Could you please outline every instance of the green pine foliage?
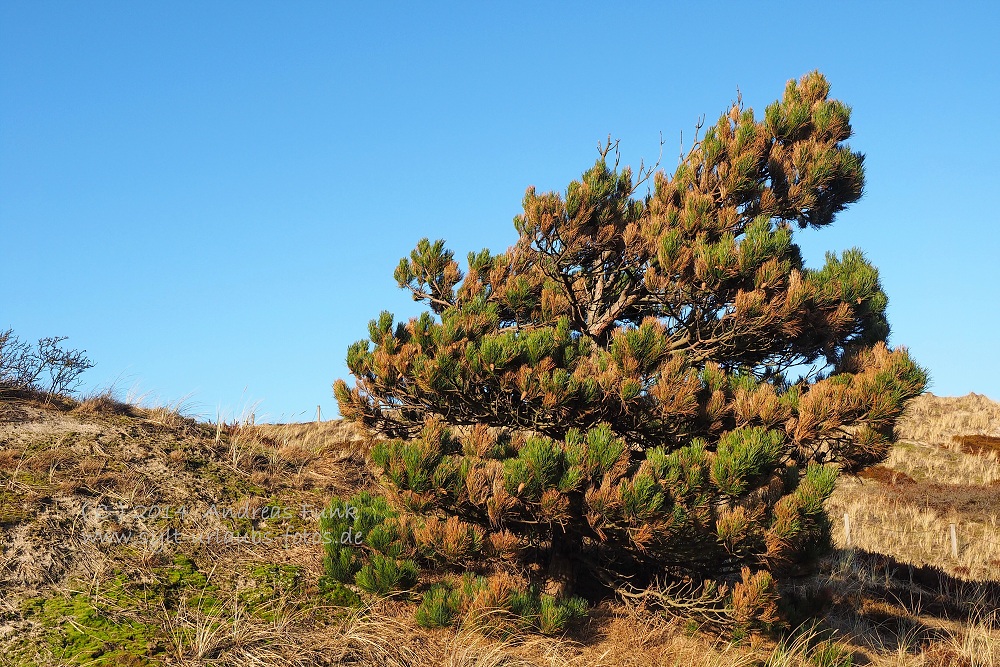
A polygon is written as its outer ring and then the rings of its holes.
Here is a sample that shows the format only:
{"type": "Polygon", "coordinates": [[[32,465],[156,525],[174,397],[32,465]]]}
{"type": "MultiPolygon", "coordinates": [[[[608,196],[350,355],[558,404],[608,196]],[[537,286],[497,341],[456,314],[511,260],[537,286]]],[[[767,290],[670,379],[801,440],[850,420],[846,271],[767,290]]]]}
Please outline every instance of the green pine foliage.
{"type": "Polygon", "coordinates": [[[405,547],[399,531],[398,512],[392,509],[384,497],[361,492],[346,500],[334,499],[320,517],[320,527],[326,552],[324,560],[324,580],[326,588],[335,592],[338,598],[352,599],[338,584],[354,584],[363,591],[379,595],[412,588],[417,580],[419,570],[415,562],[404,557],[405,547]]]}
{"type": "Polygon", "coordinates": [[[426,591],[416,613],[416,620],[421,626],[429,628],[450,626],[458,619],[491,631],[510,632],[518,630],[531,630],[547,635],[562,634],[577,621],[585,617],[588,607],[586,600],[579,597],[562,598],[542,593],[534,585],[521,589],[501,591],[496,583],[467,573],[458,580],[445,581],[434,585],[426,591]]]}
{"type": "Polygon", "coordinates": [[[445,584],[436,584],[424,593],[422,604],[418,607],[415,617],[420,626],[430,628],[447,627],[451,625],[458,610],[458,604],[454,597],[452,588],[445,584]]]}
{"type": "MultiPolygon", "coordinates": [[[[894,440],[893,428],[908,400],[923,392],[928,376],[902,348],[888,345],[887,302],[877,270],[859,249],[828,255],[823,267],[806,267],[794,237],[797,229],[826,227],[864,191],[864,156],[850,149],[850,108],[829,96],[829,83],[816,71],[788,84],[782,97],[759,116],[736,101],[695,143],[673,173],[618,168],[609,142],[594,165],[562,193],[527,191],[514,225],[519,240],[503,253],[469,252],[464,270],[442,241],[421,240],[394,275],[429,311],[402,323],[384,311],[368,326],[368,338],[351,345],[346,359],[355,385],[338,380],[334,387],[341,413],[379,436],[371,457],[383,473],[385,500],[366,499],[369,508],[350,523],[328,522],[328,531],[361,530],[370,540],[361,548],[327,545],[329,575],[376,591],[407,583],[406,559],[438,571],[516,574],[534,587],[494,593],[503,607],[548,633],[578,614],[572,595],[578,588],[594,598],[626,581],[639,588],[657,582],[710,581],[732,593],[726,599],[741,627],[764,627],[776,622],[775,590],[781,577],[806,567],[829,546],[830,524],[822,509],[840,470],[855,471],[883,460],[894,440]]],[[[424,623],[444,625],[463,612],[452,591],[429,590],[420,611],[424,623]]]]}
{"type": "Polygon", "coordinates": [[[417,581],[418,569],[415,563],[410,560],[399,560],[375,552],[360,569],[355,577],[355,582],[360,589],[368,593],[384,596],[394,591],[406,590],[412,588],[417,581]]]}

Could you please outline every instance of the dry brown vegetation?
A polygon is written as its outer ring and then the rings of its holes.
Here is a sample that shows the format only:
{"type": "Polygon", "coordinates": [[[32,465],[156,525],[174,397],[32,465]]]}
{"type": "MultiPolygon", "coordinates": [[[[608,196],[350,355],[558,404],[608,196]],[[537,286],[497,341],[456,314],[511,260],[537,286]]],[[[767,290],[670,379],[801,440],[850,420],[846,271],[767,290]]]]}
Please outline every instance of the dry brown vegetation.
{"type": "Polygon", "coordinates": [[[981,435],[963,435],[959,436],[953,436],[953,440],[961,451],[972,454],[988,455],[993,454],[1000,454],[1000,437],[981,435]]]}
{"type": "Polygon", "coordinates": [[[322,571],[322,547],[286,538],[316,529],[314,515],[334,494],[347,494],[373,483],[366,457],[367,443],[352,427],[341,422],[277,425],[199,424],[168,408],[140,408],[104,395],[81,402],[47,402],[26,397],[0,402],[0,665],[443,665],[467,667],[515,666],[804,665],[994,666],[1000,664],[1000,489],[995,443],[1000,435],[1000,406],[975,395],[951,400],[926,395],[915,400],[899,430],[902,439],[886,462],[858,477],[844,477],[829,504],[838,549],[817,572],[789,583],[790,617],[802,627],[785,638],[753,637],[736,644],[685,619],[670,618],[642,606],[605,603],[595,609],[586,623],[563,638],[489,637],[470,629],[426,630],[414,625],[411,604],[397,598],[349,610],[321,597],[317,583],[322,571]],[[246,543],[172,541],[178,535],[243,535],[246,543]],[[957,524],[959,559],[950,556],[949,523],[957,524]],[[842,514],[852,517],[852,548],[844,544],[842,514]],[[103,545],[85,538],[97,532],[119,538],[103,545]],[[296,508],[275,518],[265,516],[271,507],[296,508]],[[184,515],[149,511],[150,507],[187,509],[184,515]],[[143,533],[166,538],[146,545],[136,538],[143,533]]]}
{"type": "Polygon", "coordinates": [[[955,435],[1000,435],[1000,403],[996,403],[985,396],[973,393],[960,397],[939,397],[926,393],[911,402],[897,428],[898,437],[905,441],[917,441],[934,445],[947,445],[955,435]]]}
{"type": "Polygon", "coordinates": [[[1000,580],[1000,464],[996,451],[982,444],[1000,441],[1000,405],[974,394],[960,398],[941,398],[926,394],[913,401],[898,428],[901,437],[886,462],[854,478],[843,477],[828,505],[838,546],[846,546],[843,517],[846,513],[850,518],[853,545],[877,553],[885,554],[914,565],[934,565],[958,577],[979,580],[1000,580]],[[955,524],[959,555],[956,560],[952,554],[950,525],[955,524]]]}

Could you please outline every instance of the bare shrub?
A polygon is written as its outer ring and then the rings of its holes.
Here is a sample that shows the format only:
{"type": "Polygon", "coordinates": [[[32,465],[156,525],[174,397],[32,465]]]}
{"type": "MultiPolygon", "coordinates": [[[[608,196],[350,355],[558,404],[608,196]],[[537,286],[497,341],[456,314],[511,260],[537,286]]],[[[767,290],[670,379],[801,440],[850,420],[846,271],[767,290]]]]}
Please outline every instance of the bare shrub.
{"type": "Polygon", "coordinates": [[[34,347],[18,338],[11,329],[0,331],[0,394],[15,391],[40,391],[50,396],[72,393],[80,384],[79,376],[95,364],[85,356],[85,350],[67,349],[61,346],[66,337],[41,337],[34,347]]]}

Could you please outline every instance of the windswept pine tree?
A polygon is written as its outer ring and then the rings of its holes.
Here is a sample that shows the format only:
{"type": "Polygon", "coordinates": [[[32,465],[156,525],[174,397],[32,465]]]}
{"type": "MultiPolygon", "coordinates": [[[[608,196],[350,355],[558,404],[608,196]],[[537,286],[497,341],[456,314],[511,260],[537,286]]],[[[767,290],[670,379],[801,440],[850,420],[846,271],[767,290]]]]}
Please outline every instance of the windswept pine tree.
{"type": "Polygon", "coordinates": [[[382,435],[372,455],[384,472],[389,503],[404,517],[421,559],[457,569],[520,568],[554,595],[565,596],[587,582],[647,584],[656,579],[730,582],[730,602],[766,620],[774,576],[808,562],[829,546],[829,524],[823,508],[839,470],[855,471],[885,459],[904,404],[924,390],[927,375],[902,349],[887,346],[886,300],[877,271],[858,249],[828,255],[822,268],[807,268],[793,237],[795,229],[826,227],[864,192],[863,156],[844,143],[852,135],[849,106],[830,98],[827,80],[818,71],[788,83],[782,99],[768,106],[761,119],[738,101],[692,147],[672,175],[618,168],[610,142],[595,164],[561,194],[528,190],[514,224],[520,239],[504,253],[472,252],[463,271],[443,242],[422,240],[394,275],[430,311],[400,324],[387,311],[369,324],[369,339],[352,344],[347,357],[355,386],[338,379],[334,387],[342,415],[382,435]]]}

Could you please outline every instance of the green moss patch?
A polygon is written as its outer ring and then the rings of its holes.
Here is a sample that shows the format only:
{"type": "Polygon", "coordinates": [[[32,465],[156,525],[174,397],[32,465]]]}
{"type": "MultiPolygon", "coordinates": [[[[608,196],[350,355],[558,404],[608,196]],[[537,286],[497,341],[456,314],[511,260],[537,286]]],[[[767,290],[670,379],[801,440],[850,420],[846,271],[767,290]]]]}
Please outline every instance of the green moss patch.
{"type": "Polygon", "coordinates": [[[250,567],[249,574],[254,584],[239,593],[239,600],[248,606],[253,614],[265,620],[271,620],[273,612],[269,603],[274,600],[295,596],[301,593],[303,584],[303,568],[299,566],[283,564],[264,564],[250,567]]]}
{"type": "Polygon", "coordinates": [[[36,598],[25,601],[22,606],[23,617],[43,627],[44,633],[40,641],[36,636],[25,640],[23,646],[15,648],[13,654],[16,664],[46,664],[47,660],[59,665],[130,666],[150,665],[150,659],[165,651],[158,627],[141,622],[113,609],[104,602],[98,602],[88,594],[76,592],[69,595],[50,598],[36,598]]]}

